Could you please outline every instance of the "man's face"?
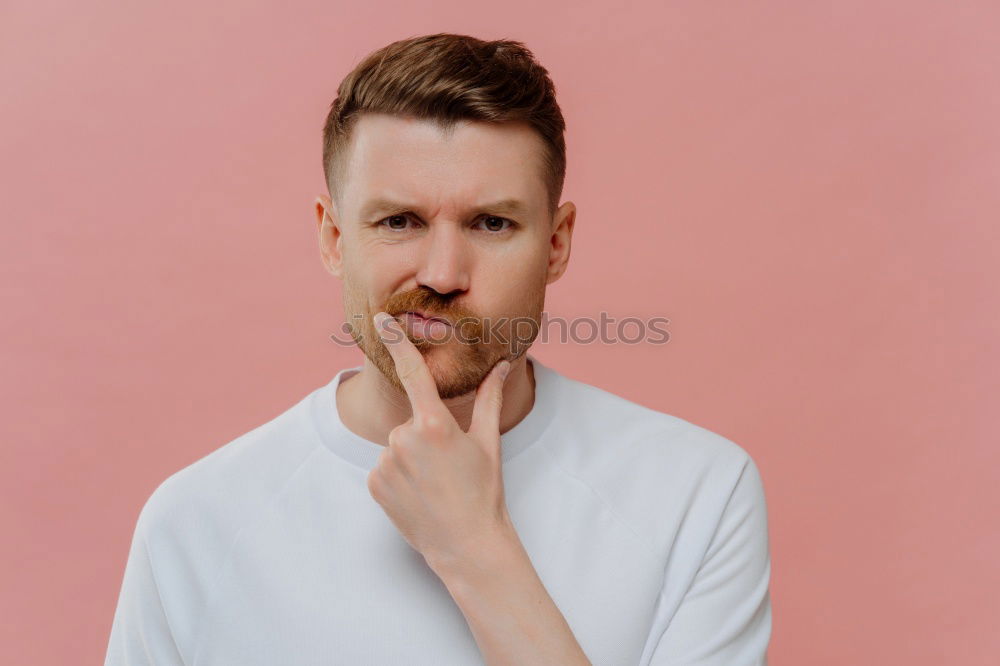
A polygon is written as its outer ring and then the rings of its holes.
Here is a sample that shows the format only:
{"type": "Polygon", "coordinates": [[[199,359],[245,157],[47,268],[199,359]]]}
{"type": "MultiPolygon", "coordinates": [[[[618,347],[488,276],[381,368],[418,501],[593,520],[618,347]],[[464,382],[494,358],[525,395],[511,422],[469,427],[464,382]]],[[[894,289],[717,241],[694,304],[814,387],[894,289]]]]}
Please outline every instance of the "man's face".
{"type": "Polygon", "coordinates": [[[425,359],[443,399],[474,391],[499,359],[513,360],[525,353],[539,331],[546,285],[561,275],[565,265],[575,209],[569,202],[551,216],[541,170],[542,141],[528,124],[463,122],[448,135],[434,122],[381,114],[365,114],[357,120],[344,164],[339,201],[333,206],[317,207],[324,259],[332,272],[342,278],[345,314],[356,343],[393,386],[403,391],[391,356],[375,330],[372,316],[381,309],[398,318],[425,359]],[[434,327],[407,312],[417,312],[444,320],[448,324],[434,327]]]}

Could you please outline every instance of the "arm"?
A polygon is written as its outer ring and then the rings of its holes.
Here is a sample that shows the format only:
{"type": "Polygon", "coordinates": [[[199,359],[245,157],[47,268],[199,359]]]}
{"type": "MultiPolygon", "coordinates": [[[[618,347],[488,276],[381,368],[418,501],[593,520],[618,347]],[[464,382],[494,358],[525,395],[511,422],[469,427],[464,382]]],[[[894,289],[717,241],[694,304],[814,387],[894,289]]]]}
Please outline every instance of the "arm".
{"type": "Polygon", "coordinates": [[[182,666],[184,662],[178,650],[162,604],[145,537],[145,514],[141,513],[135,529],[113,622],[104,666],[182,666]]]}
{"type": "Polygon", "coordinates": [[[590,662],[582,650],[565,619],[547,592],[512,525],[462,558],[449,561],[429,561],[429,565],[441,579],[461,610],[487,663],[491,666],[590,666],[590,662]]]}
{"type": "Polygon", "coordinates": [[[769,590],[770,560],[765,496],[758,468],[749,457],[726,506],[699,570],[673,617],[656,620],[651,637],[656,647],[643,666],[767,666],[766,654],[771,632],[771,606],[769,590]]]}

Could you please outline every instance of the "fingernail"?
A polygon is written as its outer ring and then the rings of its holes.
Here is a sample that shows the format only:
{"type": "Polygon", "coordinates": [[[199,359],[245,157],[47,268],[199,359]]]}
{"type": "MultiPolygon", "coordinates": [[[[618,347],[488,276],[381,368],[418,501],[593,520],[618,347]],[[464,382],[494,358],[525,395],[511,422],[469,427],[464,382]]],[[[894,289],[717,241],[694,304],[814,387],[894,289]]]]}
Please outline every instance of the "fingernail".
{"type": "Polygon", "coordinates": [[[499,370],[501,381],[505,380],[509,372],[511,364],[507,360],[501,361],[501,366],[499,370]]]}

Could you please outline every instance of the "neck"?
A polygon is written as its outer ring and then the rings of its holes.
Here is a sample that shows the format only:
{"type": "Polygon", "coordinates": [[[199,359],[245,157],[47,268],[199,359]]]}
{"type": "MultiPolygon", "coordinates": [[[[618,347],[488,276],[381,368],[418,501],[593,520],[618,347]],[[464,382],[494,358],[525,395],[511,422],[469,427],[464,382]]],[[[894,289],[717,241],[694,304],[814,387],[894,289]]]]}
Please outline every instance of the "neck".
{"type": "MultiPolygon", "coordinates": [[[[389,432],[413,416],[407,394],[389,383],[379,370],[365,357],[363,370],[338,384],[336,399],[340,419],[348,429],[367,440],[387,446],[389,432]]],[[[500,419],[500,434],[510,430],[530,412],[533,406],[535,387],[534,370],[526,354],[513,361],[503,389],[503,397],[500,419]]],[[[475,391],[443,401],[463,431],[467,431],[470,426],[476,395],[475,391]]]]}

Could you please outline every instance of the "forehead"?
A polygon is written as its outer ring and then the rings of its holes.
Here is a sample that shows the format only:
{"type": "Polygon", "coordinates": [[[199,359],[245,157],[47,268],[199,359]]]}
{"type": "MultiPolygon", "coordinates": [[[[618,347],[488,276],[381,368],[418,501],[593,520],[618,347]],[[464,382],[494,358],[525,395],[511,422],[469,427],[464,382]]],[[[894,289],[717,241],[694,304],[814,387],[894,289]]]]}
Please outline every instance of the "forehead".
{"type": "Polygon", "coordinates": [[[372,199],[385,198],[406,202],[434,211],[459,212],[488,200],[518,199],[537,211],[545,207],[546,195],[541,169],[544,144],[536,132],[528,123],[491,123],[462,120],[447,132],[434,121],[390,115],[366,113],[358,119],[352,131],[351,142],[345,164],[343,197],[348,211],[359,214],[372,199]]]}

